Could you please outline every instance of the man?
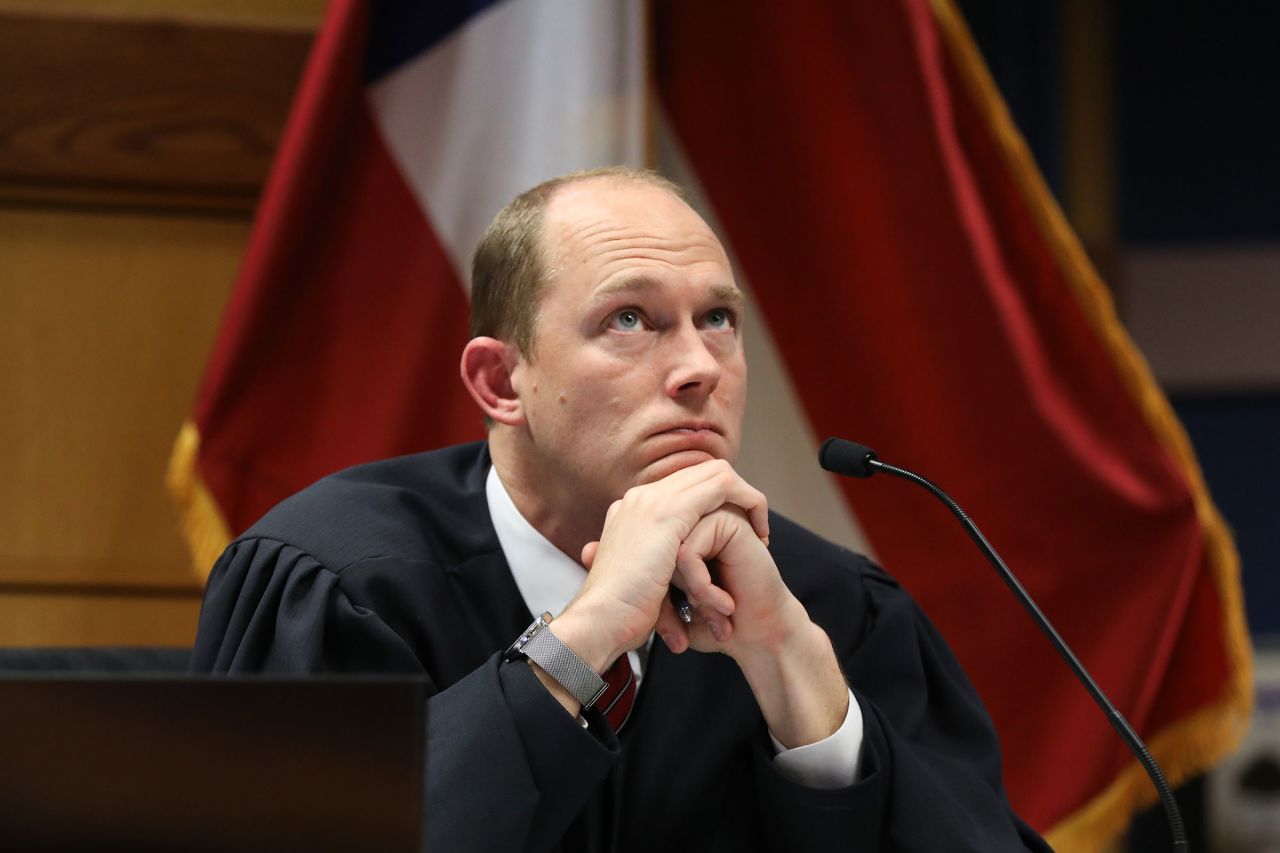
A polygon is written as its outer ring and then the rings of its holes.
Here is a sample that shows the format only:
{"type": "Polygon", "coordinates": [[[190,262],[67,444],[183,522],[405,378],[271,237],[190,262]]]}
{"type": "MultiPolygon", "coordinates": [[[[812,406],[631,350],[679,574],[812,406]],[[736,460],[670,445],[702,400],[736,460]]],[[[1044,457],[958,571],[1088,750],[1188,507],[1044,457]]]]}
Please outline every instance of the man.
{"type": "Polygon", "coordinates": [[[281,504],[227,549],[210,579],[195,652],[195,668],[219,671],[425,672],[436,692],[428,703],[425,831],[432,850],[991,850],[1045,847],[1009,810],[1001,787],[998,748],[985,713],[945,646],[895,583],[868,562],[768,512],[765,497],[735,474],[747,381],[740,329],[743,301],[720,242],[672,185],[644,171],[610,169],[565,176],[525,192],[499,214],[477,248],[473,280],[473,337],[462,354],[461,377],[490,425],[489,442],[361,466],[324,480],[281,504]],[[673,588],[689,599],[681,616],[673,588]]]}

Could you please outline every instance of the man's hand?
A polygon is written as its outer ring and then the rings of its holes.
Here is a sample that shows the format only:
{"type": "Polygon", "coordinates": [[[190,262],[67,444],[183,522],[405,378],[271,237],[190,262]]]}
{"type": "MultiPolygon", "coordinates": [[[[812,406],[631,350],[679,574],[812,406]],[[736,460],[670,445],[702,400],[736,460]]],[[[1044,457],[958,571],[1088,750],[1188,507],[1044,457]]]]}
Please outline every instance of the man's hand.
{"type": "Polygon", "coordinates": [[[609,509],[600,541],[584,548],[583,559],[591,571],[578,595],[552,625],[552,630],[589,665],[601,671],[620,655],[645,643],[658,621],[676,618],[667,595],[674,578],[708,618],[716,613],[722,622],[736,609],[733,597],[712,581],[706,565],[692,560],[677,568],[678,551],[703,518],[729,503],[742,509],[742,522],[757,541],[768,536],[767,502],[763,494],[746,483],[725,460],[712,460],[677,471],[657,482],[632,488],[609,509]]]}
{"type": "Polygon", "coordinates": [[[738,507],[726,506],[704,517],[682,544],[677,579],[708,572],[707,561],[714,560],[713,578],[733,599],[737,607],[727,620],[714,613],[687,626],[664,612],[657,631],[674,653],[690,648],[703,652],[720,652],[731,656],[743,671],[772,734],[788,749],[826,739],[840,727],[848,711],[848,689],[827,634],[811,621],[806,610],[785,585],[765,544],[756,536],[738,507]]]}
{"type": "MultiPolygon", "coordinates": [[[[675,654],[689,650],[726,653],[738,663],[751,687],[771,732],[788,748],[819,741],[836,731],[848,712],[848,689],[827,635],[809,619],[807,612],[782,581],[758,524],[728,496],[717,507],[704,513],[682,538],[674,553],[675,568],[654,576],[667,578],[658,589],[646,590],[657,599],[657,622],[649,622],[675,654]],[[684,589],[698,613],[692,625],[682,623],[667,596],[667,583],[684,589]]],[[[582,561],[590,568],[587,584],[591,584],[605,554],[638,550],[646,540],[644,528],[612,524],[627,507],[625,500],[612,509],[601,542],[586,546],[582,561]],[[634,531],[642,538],[637,542],[609,538],[611,532],[634,531]]],[[[655,489],[651,496],[661,499],[667,492],[655,489]]],[[[665,504],[649,507],[660,516],[665,504]]],[[[746,485],[730,468],[734,480],[746,485]]],[[[654,485],[660,486],[683,471],[654,485]]],[[[641,623],[651,618],[647,609],[641,623]]]]}

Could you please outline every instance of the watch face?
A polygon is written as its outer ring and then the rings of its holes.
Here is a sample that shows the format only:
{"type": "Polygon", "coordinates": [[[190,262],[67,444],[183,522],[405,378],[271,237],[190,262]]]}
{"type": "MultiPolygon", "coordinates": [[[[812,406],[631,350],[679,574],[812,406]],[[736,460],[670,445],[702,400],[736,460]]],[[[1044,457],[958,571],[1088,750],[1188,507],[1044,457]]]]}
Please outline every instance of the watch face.
{"type": "Polygon", "coordinates": [[[511,645],[504,654],[504,659],[508,662],[518,659],[525,659],[523,649],[537,632],[546,626],[549,614],[545,613],[528,626],[525,630],[511,645]]]}

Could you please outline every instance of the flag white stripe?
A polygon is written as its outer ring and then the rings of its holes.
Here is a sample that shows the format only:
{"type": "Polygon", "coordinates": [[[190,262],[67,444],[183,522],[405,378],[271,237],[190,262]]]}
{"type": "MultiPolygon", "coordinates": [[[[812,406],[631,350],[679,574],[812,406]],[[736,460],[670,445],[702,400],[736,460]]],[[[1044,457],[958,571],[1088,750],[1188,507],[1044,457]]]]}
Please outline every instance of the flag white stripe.
{"type": "Polygon", "coordinates": [[[391,152],[468,288],[471,251],[494,214],[517,193],[553,176],[574,170],[619,163],[643,165],[645,114],[644,16],[641,0],[601,3],[596,0],[507,0],[477,16],[443,42],[379,80],[368,92],[374,116],[391,152]]]}

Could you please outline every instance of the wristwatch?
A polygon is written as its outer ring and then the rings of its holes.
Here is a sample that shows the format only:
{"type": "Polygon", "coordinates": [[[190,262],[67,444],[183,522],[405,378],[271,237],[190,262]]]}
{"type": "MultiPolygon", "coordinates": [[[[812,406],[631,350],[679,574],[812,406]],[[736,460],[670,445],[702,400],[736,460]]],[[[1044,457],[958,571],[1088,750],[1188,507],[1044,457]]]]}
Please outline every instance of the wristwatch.
{"type": "Polygon", "coordinates": [[[592,706],[605,691],[607,685],[600,675],[585,663],[548,628],[552,618],[550,612],[544,612],[524,631],[506,651],[504,659],[509,662],[526,659],[531,660],[573,695],[580,703],[584,710],[592,706]]]}

